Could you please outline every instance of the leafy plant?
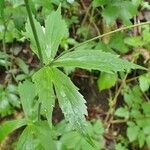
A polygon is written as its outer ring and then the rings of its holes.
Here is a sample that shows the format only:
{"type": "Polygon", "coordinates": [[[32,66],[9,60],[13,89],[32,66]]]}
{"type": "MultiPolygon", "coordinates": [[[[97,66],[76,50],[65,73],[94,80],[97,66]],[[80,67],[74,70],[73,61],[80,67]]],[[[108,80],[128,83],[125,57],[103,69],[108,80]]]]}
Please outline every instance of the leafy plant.
{"type": "MultiPolygon", "coordinates": [[[[67,30],[65,23],[61,18],[60,6],[56,12],[52,12],[45,22],[45,32],[39,23],[34,19],[34,22],[36,26],[36,31],[39,36],[39,40],[41,45],[43,62],[46,66],[42,68],[37,72],[33,76],[33,82],[35,83],[38,95],[40,101],[40,97],[43,97],[42,92],[41,86],[46,88],[45,91],[49,96],[49,98],[51,94],[49,92],[50,90],[53,91],[52,85],[54,85],[59,103],[65,116],[69,122],[75,126],[75,128],[83,132],[82,127],[85,123],[84,115],[87,115],[85,101],[82,96],[78,93],[77,88],[72,84],[70,80],[63,72],[59,71],[56,67],[78,67],[86,69],[93,69],[108,72],[124,71],[133,68],[141,68],[136,65],[120,59],[115,55],[107,53],[102,52],[98,50],[76,50],[65,54],[56,59],[54,58],[58,49],[59,44],[62,38],[66,36],[67,30]],[[49,25],[53,25],[50,29],[49,25]],[[62,24],[61,29],[59,24],[62,24]],[[49,90],[47,87],[51,87],[49,90]],[[44,78],[46,80],[43,80],[43,76],[44,78]]],[[[31,27],[28,22],[26,26],[26,31],[25,35],[31,40],[31,47],[38,57],[40,57],[37,50],[36,42],[32,33],[31,27]]],[[[44,103],[44,100],[41,101],[44,103]]],[[[55,100],[51,100],[51,102],[53,101],[55,100]]]]}
{"type": "Polygon", "coordinates": [[[126,1],[116,0],[118,1],[112,0],[113,1],[107,0],[94,0],[93,3],[93,7],[102,7],[102,15],[106,21],[109,25],[115,21],[115,20],[119,18],[120,19],[122,19],[125,24],[130,24],[130,20],[135,14],[136,16],[137,10],[137,9],[139,5],[138,3],[134,3],[133,1],[125,0],[126,1]]]}
{"type": "Polygon", "coordinates": [[[9,55],[5,54],[7,53],[1,52],[0,53],[0,66],[2,66],[6,68],[9,66],[10,66],[11,63],[10,63],[9,59],[9,55]]]}
{"type": "Polygon", "coordinates": [[[150,87],[150,73],[146,73],[146,74],[140,76],[139,79],[139,83],[140,89],[144,92],[148,91],[150,87]]]}
{"type": "Polygon", "coordinates": [[[20,102],[18,96],[17,87],[14,85],[9,84],[5,89],[1,84],[0,87],[0,114],[2,117],[12,114],[15,108],[20,108],[20,102]]]}
{"type": "Polygon", "coordinates": [[[118,108],[115,113],[116,116],[125,118],[127,121],[127,126],[128,124],[127,131],[127,136],[130,142],[137,142],[140,148],[142,148],[146,142],[149,149],[150,148],[149,141],[149,136],[150,134],[149,129],[150,123],[149,116],[150,104],[149,102],[145,102],[141,92],[139,86],[135,86],[132,90],[127,88],[125,93],[124,94],[124,98],[126,105],[126,106],[118,108]]]}
{"type": "MultiPolygon", "coordinates": [[[[57,56],[57,53],[62,40],[68,37],[68,33],[66,24],[61,15],[61,10],[60,5],[57,11],[50,12],[51,13],[44,22],[45,28],[35,19],[31,13],[31,10],[29,5],[28,0],[24,0],[28,11],[29,19],[25,27],[26,31],[24,33],[25,37],[29,39],[31,43],[31,47],[32,51],[36,54],[39,59],[41,63],[41,67],[32,77],[32,81],[27,79],[19,84],[18,91],[20,96],[21,102],[25,116],[25,119],[21,119],[4,123],[0,128],[0,134],[2,132],[1,141],[11,132],[16,129],[22,126],[26,126],[25,127],[19,139],[17,146],[18,150],[22,149],[26,149],[29,147],[32,149],[49,149],[50,145],[52,149],[56,149],[56,144],[53,139],[52,124],[52,114],[55,103],[56,98],[58,99],[59,105],[63,113],[66,120],[70,125],[72,129],[75,129],[79,132],[72,131],[71,136],[77,136],[76,143],[81,138],[85,137],[82,141],[79,147],[83,149],[83,145],[88,141],[94,148],[94,142],[97,146],[97,142],[91,140],[90,136],[94,136],[94,133],[88,133],[88,125],[86,121],[85,116],[87,116],[87,109],[85,104],[86,102],[82,95],[78,92],[78,88],[74,85],[68,76],[64,74],[63,69],[69,67],[77,67],[90,70],[92,69],[101,71],[105,73],[112,74],[116,73],[118,71],[128,71],[131,69],[142,69],[144,68],[137,65],[121,59],[116,55],[111,53],[103,52],[99,49],[76,49],[73,51],[66,51],[57,56]],[[9,127],[8,131],[4,132],[4,128],[6,131],[5,124],[9,127]],[[45,119],[46,120],[41,120],[41,114],[45,119]]],[[[65,143],[65,139],[68,139],[67,135],[65,135],[61,139],[64,147],[67,147],[65,143]]],[[[20,67],[24,72],[28,73],[27,67],[20,65],[20,67]]],[[[103,130],[100,134],[100,138],[103,133],[103,130]]],[[[75,147],[71,145],[71,149],[75,147]]],[[[100,148],[95,147],[96,150],[100,148]]]]}
{"type": "MultiPolygon", "coordinates": [[[[84,136],[80,134],[76,131],[72,131],[71,129],[72,127],[67,123],[63,120],[55,126],[55,134],[56,138],[61,137],[58,143],[60,145],[60,149],[79,149],[84,150],[88,149],[90,150],[94,149],[87,141],[84,136]]],[[[103,140],[104,128],[102,122],[99,120],[94,120],[92,121],[87,123],[86,130],[87,130],[89,135],[98,149],[100,149],[104,147],[104,138],[103,140]]]]}

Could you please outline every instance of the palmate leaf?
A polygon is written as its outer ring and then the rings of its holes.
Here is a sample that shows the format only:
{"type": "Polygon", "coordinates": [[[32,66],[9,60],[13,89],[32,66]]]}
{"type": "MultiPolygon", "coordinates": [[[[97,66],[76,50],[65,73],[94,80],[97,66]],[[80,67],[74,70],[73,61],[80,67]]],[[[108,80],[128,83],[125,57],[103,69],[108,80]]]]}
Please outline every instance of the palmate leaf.
{"type": "MultiPolygon", "coordinates": [[[[34,18],[34,22],[38,37],[42,51],[42,55],[44,63],[44,64],[48,64],[55,56],[58,49],[58,47],[62,39],[68,35],[67,27],[64,20],[62,19],[61,14],[61,8],[60,6],[57,10],[57,11],[51,13],[47,18],[45,22],[45,28],[41,26],[39,22],[35,19],[34,18]]],[[[30,38],[31,46],[31,47],[34,53],[39,57],[38,50],[37,52],[37,47],[33,34],[29,21],[27,22],[25,29],[26,27],[26,31],[24,34],[29,40],[30,38]]]]}
{"type": "Polygon", "coordinates": [[[63,113],[64,113],[65,118],[72,126],[74,128],[79,131],[79,132],[84,133],[84,127],[86,123],[85,119],[85,115],[87,115],[87,108],[85,104],[86,102],[83,97],[78,91],[78,89],[65,74],[56,68],[52,68],[51,71],[51,75],[53,79],[55,89],[58,100],[63,113]]]}
{"type": "Polygon", "coordinates": [[[77,67],[85,69],[90,69],[99,70],[101,71],[110,73],[119,71],[123,71],[131,69],[135,69],[140,68],[138,69],[143,69],[143,67],[141,67],[135,64],[131,63],[126,60],[121,60],[123,59],[118,58],[118,56],[110,53],[102,52],[99,50],[77,50],[75,51],[69,52],[63,55],[59,58],[53,62],[52,66],[59,67],[67,67],[65,66],[73,67],[77,67]]]}
{"type": "Polygon", "coordinates": [[[39,98],[39,103],[40,101],[42,105],[41,109],[42,107],[42,114],[43,112],[46,116],[48,120],[50,126],[52,126],[52,113],[55,102],[55,98],[53,89],[52,80],[50,75],[51,71],[50,71],[49,67],[44,67],[41,69],[33,75],[32,79],[35,84],[36,88],[36,92],[39,98]]]}

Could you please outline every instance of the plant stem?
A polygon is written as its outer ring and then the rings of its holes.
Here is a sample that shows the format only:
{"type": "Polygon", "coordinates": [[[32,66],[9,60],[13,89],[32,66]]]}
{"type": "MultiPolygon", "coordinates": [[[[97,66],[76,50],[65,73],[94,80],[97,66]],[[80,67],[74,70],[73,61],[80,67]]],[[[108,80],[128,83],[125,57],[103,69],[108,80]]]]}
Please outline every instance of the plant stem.
{"type": "MultiPolygon", "coordinates": [[[[4,50],[5,54],[7,53],[6,50],[6,43],[5,42],[6,38],[7,26],[5,22],[5,19],[4,22],[4,30],[2,43],[3,47],[3,52],[4,50]]],[[[8,67],[6,63],[6,70],[8,70],[8,67]]],[[[7,58],[5,58],[5,61],[7,61],[7,58]]]]}
{"type": "Polygon", "coordinates": [[[62,55],[75,49],[85,44],[95,40],[98,39],[99,39],[106,36],[119,32],[125,30],[136,27],[150,24],[150,21],[146,22],[145,22],[132,25],[124,27],[119,28],[115,30],[109,32],[101,35],[99,35],[95,37],[81,43],[80,43],[77,45],[73,47],[68,50],[67,50],[62,53],[57,57],[56,58],[55,60],[62,56],[62,55]]]}
{"type": "Polygon", "coordinates": [[[109,110],[107,115],[105,119],[105,123],[108,123],[110,119],[112,121],[113,117],[112,119],[112,115],[114,113],[116,104],[117,103],[117,99],[124,85],[127,78],[129,72],[127,72],[123,80],[122,81],[122,82],[116,94],[115,95],[115,96],[112,101],[113,103],[113,105],[111,107],[113,107],[113,111],[112,108],[109,109],[111,110],[109,110]],[[111,117],[111,118],[110,118],[110,117],[111,117]]]}
{"type": "Polygon", "coordinates": [[[150,24],[150,21],[146,22],[145,22],[132,25],[124,27],[122,27],[120,28],[107,33],[97,36],[86,41],[81,43],[74,47],[73,47],[67,51],[70,51],[85,44],[87,43],[95,40],[101,38],[105,36],[110,35],[117,32],[125,30],[136,27],[150,24]]]}
{"type": "Polygon", "coordinates": [[[42,103],[40,102],[38,105],[38,113],[37,111],[38,115],[38,121],[42,120],[41,119],[40,117],[41,107],[42,103]]]}
{"type": "MultiPolygon", "coordinates": [[[[36,43],[39,56],[39,57],[41,61],[41,66],[43,66],[43,62],[42,51],[41,49],[39,40],[37,34],[35,26],[33,19],[32,13],[29,5],[29,1],[28,0],[24,0],[28,15],[30,23],[34,37],[36,43]]],[[[40,120],[40,115],[41,107],[41,103],[39,103],[38,108],[38,115],[37,113],[38,117],[38,120],[40,120]]]]}
{"type": "Polygon", "coordinates": [[[118,120],[113,120],[109,123],[114,124],[118,124],[125,123],[129,120],[124,119],[120,120],[122,119],[118,120]]]}
{"type": "Polygon", "coordinates": [[[32,30],[35,40],[37,47],[38,52],[40,60],[41,60],[41,64],[43,67],[43,63],[42,50],[41,49],[39,40],[37,34],[35,26],[33,19],[32,13],[29,5],[29,1],[28,0],[24,0],[28,15],[30,23],[32,30]]]}

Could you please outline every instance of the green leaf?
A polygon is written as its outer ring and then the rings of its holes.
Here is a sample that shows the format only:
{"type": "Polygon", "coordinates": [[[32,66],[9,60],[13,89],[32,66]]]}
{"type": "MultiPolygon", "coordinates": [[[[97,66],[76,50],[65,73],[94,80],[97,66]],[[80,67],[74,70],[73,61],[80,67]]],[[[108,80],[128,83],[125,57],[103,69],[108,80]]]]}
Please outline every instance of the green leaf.
{"type": "Polygon", "coordinates": [[[127,148],[120,143],[119,143],[115,145],[115,150],[127,150],[127,148]]]}
{"type": "MultiPolygon", "coordinates": [[[[62,19],[61,14],[61,10],[60,6],[57,10],[57,11],[51,13],[47,18],[45,22],[45,28],[41,26],[39,22],[38,23],[36,19],[34,19],[34,22],[36,29],[40,44],[42,52],[42,56],[43,58],[44,64],[48,64],[55,56],[58,49],[58,47],[62,39],[68,35],[67,28],[67,27],[64,20],[62,19]]],[[[29,21],[28,22],[26,25],[26,31],[24,34],[26,37],[30,39],[31,43],[31,47],[34,53],[39,57],[39,56],[36,43],[34,38],[33,34],[29,21]]]]}
{"type": "Polygon", "coordinates": [[[150,126],[145,126],[143,129],[143,133],[147,135],[150,134],[150,126]]]}
{"type": "Polygon", "coordinates": [[[142,37],[138,36],[134,37],[129,37],[125,38],[124,42],[129,45],[133,47],[140,47],[144,44],[142,40],[142,37]]]}
{"type": "Polygon", "coordinates": [[[124,20],[122,21],[126,24],[130,24],[130,19],[134,16],[136,15],[137,11],[137,6],[132,3],[133,2],[127,1],[120,1],[122,0],[118,1],[109,2],[105,8],[104,9],[102,13],[102,15],[106,21],[109,25],[113,22],[118,18],[122,20],[124,20]]]}
{"type": "Polygon", "coordinates": [[[146,129],[149,125],[150,127],[150,119],[146,117],[141,116],[144,118],[140,119],[138,118],[137,117],[136,122],[139,127],[144,129],[146,126],[146,129]]]}
{"type": "Polygon", "coordinates": [[[142,148],[143,147],[145,142],[145,138],[146,138],[142,130],[141,130],[138,135],[138,139],[140,148],[142,148]]]}
{"type": "Polygon", "coordinates": [[[150,10],[150,6],[149,2],[143,2],[142,6],[144,7],[142,8],[145,8],[149,10],[150,10]]]}
{"type": "Polygon", "coordinates": [[[43,146],[44,150],[49,150],[51,148],[52,150],[56,150],[55,144],[54,143],[52,139],[52,134],[51,129],[47,123],[45,122],[39,122],[35,124],[34,127],[36,134],[35,132],[37,139],[38,139],[40,144],[43,146]]]}
{"type": "Polygon", "coordinates": [[[24,1],[22,0],[8,0],[12,3],[13,7],[17,7],[24,4],[24,1]]]}
{"type": "Polygon", "coordinates": [[[16,86],[12,85],[13,84],[8,84],[8,86],[6,87],[0,85],[0,113],[1,117],[5,117],[4,116],[12,114],[14,109],[16,108],[14,107],[19,108],[20,108],[20,102],[18,96],[15,94],[17,94],[17,90],[16,86]]]}
{"type": "Polygon", "coordinates": [[[17,57],[16,62],[17,64],[25,74],[29,74],[28,64],[27,66],[24,61],[22,59],[18,58],[17,57]]]}
{"type": "Polygon", "coordinates": [[[134,125],[133,126],[129,126],[127,129],[127,137],[128,137],[130,142],[132,142],[136,140],[138,136],[138,134],[140,130],[140,128],[138,126],[134,125]]]}
{"type": "Polygon", "coordinates": [[[146,142],[149,149],[150,149],[150,136],[149,134],[146,138],[146,142]]]}
{"type": "Polygon", "coordinates": [[[74,149],[75,147],[79,147],[80,150],[81,145],[77,144],[80,143],[82,138],[80,134],[77,132],[73,131],[68,133],[67,133],[62,136],[61,141],[63,145],[63,147],[64,145],[66,149],[74,149]]]}
{"type": "Polygon", "coordinates": [[[26,117],[28,118],[32,118],[33,119],[32,117],[34,117],[36,110],[37,112],[36,107],[34,107],[35,104],[34,99],[36,95],[35,91],[35,87],[33,83],[27,80],[22,83],[19,83],[18,90],[20,96],[23,109],[24,112],[26,117]]]}
{"type": "Polygon", "coordinates": [[[104,5],[108,3],[108,0],[93,0],[92,4],[94,8],[95,6],[95,8],[103,5],[104,5]]]}
{"type": "Polygon", "coordinates": [[[119,18],[122,19],[125,24],[130,24],[130,19],[136,15],[138,11],[137,10],[138,6],[134,5],[133,2],[129,1],[120,1],[120,5],[116,0],[116,6],[120,9],[119,18]]]}
{"type": "Polygon", "coordinates": [[[103,124],[101,120],[96,120],[94,123],[93,128],[94,134],[97,133],[95,134],[103,135],[105,131],[104,128],[103,124]]]}
{"type": "Polygon", "coordinates": [[[38,96],[39,100],[40,103],[41,101],[42,107],[41,105],[42,113],[45,114],[48,120],[50,126],[52,126],[52,115],[53,109],[55,102],[55,98],[54,94],[52,81],[51,72],[49,68],[50,67],[44,67],[41,69],[33,75],[32,79],[35,84],[36,88],[36,92],[38,96]]]}
{"type": "Polygon", "coordinates": [[[113,73],[115,74],[113,74],[102,72],[100,75],[100,76],[97,81],[98,87],[100,90],[108,89],[115,85],[115,84],[117,80],[117,74],[113,73]]]}
{"type": "MultiPolygon", "coordinates": [[[[131,109],[130,115],[131,119],[133,117],[134,118],[138,118],[136,119],[143,117],[143,116],[140,111],[136,108],[132,108],[134,109],[131,109]]],[[[133,105],[134,105],[134,104],[133,103],[133,105]]]]}
{"type": "MultiPolygon", "coordinates": [[[[44,32],[42,27],[38,21],[37,23],[37,21],[33,16],[33,22],[34,20],[35,27],[38,37],[40,45],[42,52],[42,54],[43,60],[45,64],[49,62],[49,61],[48,57],[49,58],[46,54],[46,46],[45,41],[46,41],[44,32]]],[[[31,48],[34,53],[39,57],[38,50],[34,36],[32,30],[29,20],[28,21],[25,26],[26,32],[24,32],[24,34],[27,39],[30,39],[31,44],[31,48]]]]}
{"type": "Polygon", "coordinates": [[[79,149],[86,150],[98,150],[100,148],[99,143],[93,140],[93,143],[98,147],[93,148],[92,145],[89,144],[87,140],[86,142],[86,139],[80,134],[77,132],[74,131],[67,133],[63,135],[61,139],[62,145],[64,149],[76,149],[81,150],[79,149]]]}
{"type": "Polygon", "coordinates": [[[26,127],[20,137],[17,145],[17,150],[25,150],[29,149],[33,150],[34,149],[41,150],[45,149],[43,150],[49,150],[49,148],[50,148],[54,150],[56,149],[52,139],[52,134],[51,130],[49,126],[46,122],[39,122],[34,124],[33,124],[26,127]]]}
{"type": "Polygon", "coordinates": [[[129,49],[128,48],[125,44],[124,41],[124,34],[122,33],[117,33],[112,35],[110,40],[109,45],[111,48],[116,50],[121,53],[125,53],[128,52],[129,49]]]}
{"type": "Polygon", "coordinates": [[[1,143],[3,139],[4,141],[4,139],[8,134],[21,127],[25,125],[26,125],[26,120],[24,119],[20,119],[16,120],[8,121],[4,122],[1,126],[0,124],[0,143],[1,143]]]}
{"type": "Polygon", "coordinates": [[[137,108],[138,107],[142,107],[140,106],[143,100],[141,91],[139,87],[140,86],[135,86],[131,89],[127,89],[129,90],[125,91],[124,95],[124,99],[126,103],[129,107],[137,108]]]}
{"type": "Polygon", "coordinates": [[[107,24],[110,25],[111,24],[118,18],[119,14],[119,8],[110,4],[111,5],[109,5],[103,10],[102,15],[104,19],[105,19],[107,24]]]}
{"type": "Polygon", "coordinates": [[[84,133],[85,126],[86,124],[85,115],[87,115],[87,108],[85,104],[86,102],[82,95],[78,92],[78,89],[64,73],[55,68],[56,69],[52,69],[51,73],[53,80],[57,97],[59,102],[60,108],[61,106],[62,111],[64,114],[65,118],[71,125],[73,127],[77,130],[82,133],[84,133]]]}
{"type": "Polygon", "coordinates": [[[1,18],[4,19],[3,16],[4,18],[4,12],[5,4],[5,0],[0,0],[0,20],[1,18]]]}
{"type": "MultiPolygon", "coordinates": [[[[149,27],[148,29],[146,28],[143,32],[143,40],[148,43],[150,42],[150,36],[149,27]]],[[[149,4],[149,6],[150,6],[150,5],[149,4]]]]}
{"type": "Polygon", "coordinates": [[[54,58],[58,49],[58,47],[62,39],[63,38],[67,36],[68,34],[67,27],[64,20],[62,19],[61,12],[61,8],[59,5],[59,9],[58,7],[57,11],[51,13],[47,18],[45,22],[45,37],[46,47],[47,51],[46,49],[47,55],[48,55],[52,58],[54,58]]]}
{"type": "Polygon", "coordinates": [[[0,66],[2,66],[7,67],[11,65],[11,62],[9,60],[9,55],[3,52],[0,52],[0,66]]]}
{"type": "Polygon", "coordinates": [[[139,77],[139,85],[142,91],[144,92],[148,91],[148,90],[150,86],[150,73],[148,73],[139,77]]]}
{"type": "Polygon", "coordinates": [[[150,114],[150,102],[145,102],[141,104],[143,105],[142,106],[144,114],[149,116],[150,114]]]}
{"type": "Polygon", "coordinates": [[[145,92],[149,89],[149,84],[146,77],[145,76],[141,76],[140,78],[139,76],[139,84],[142,91],[145,92]]]}
{"type": "Polygon", "coordinates": [[[120,71],[124,71],[126,70],[140,68],[142,69],[144,67],[141,67],[135,64],[131,63],[126,60],[121,60],[123,59],[118,58],[118,56],[110,53],[102,52],[99,50],[77,50],[75,51],[69,52],[61,56],[52,63],[53,66],[59,67],[63,67],[67,66],[72,67],[77,67],[85,69],[93,69],[98,70],[109,73],[120,71]]]}
{"type": "Polygon", "coordinates": [[[35,148],[35,144],[33,140],[33,133],[34,133],[33,129],[29,126],[27,126],[24,130],[19,138],[19,140],[17,144],[17,148],[15,149],[20,150],[34,149],[35,148]]]}
{"type": "Polygon", "coordinates": [[[117,109],[115,113],[115,115],[119,117],[123,117],[127,119],[129,118],[129,110],[128,109],[124,107],[121,107],[117,109]]]}

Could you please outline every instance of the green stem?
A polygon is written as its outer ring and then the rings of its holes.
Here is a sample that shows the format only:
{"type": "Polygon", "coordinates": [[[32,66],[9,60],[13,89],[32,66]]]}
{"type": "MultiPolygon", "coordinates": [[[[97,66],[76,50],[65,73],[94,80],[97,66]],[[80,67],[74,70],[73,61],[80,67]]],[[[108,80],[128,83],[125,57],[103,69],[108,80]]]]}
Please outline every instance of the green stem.
{"type": "Polygon", "coordinates": [[[38,115],[38,121],[42,120],[41,119],[40,113],[41,111],[41,107],[42,103],[40,102],[38,105],[38,113],[37,111],[38,115]]]}
{"type": "Polygon", "coordinates": [[[124,27],[117,29],[107,33],[100,35],[97,36],[86,41],[81,43],[74,47],[73,47],[67,51],[70,51],[85,44],[95,40],[101,38],[105,36],[110,35],[114,33],[118,32],[132,28],[136,27],[150,24],[150,21],[146,22],[145,22],[137,24],[124,27]]]}
{"type": "Polygon", "coordinates": [[[35,26],[33,19],[32,13],[29,5],[29,1],[28,0],[24,0],[27,11],[29,18],[30,23],[32,30],[35,40],[37,47],[38,53],[41,61],[41,65],[43,66],[43,62],[42,51],[41,49],[39,40],[37,34],[35,26]]]}
{"type": "Polygon", "coordinates": [[[120,28],[109,32],[101,35],[99,35],[84,42],[80,43],[77,45],[73,47],[68,50],[65,51],[59,55],[56,59],[57,59],[64,54],[73,50],[85,44],[95,40],[98,39],[99,39],[106,36],[119,32],[125,30],[136,27],[150,24],[150,21],[146,22],[140,23],[132,25],[131,25],[124,27],[122,27],[120,28]]]}
{"type": "MultiPolygon", "coordinates": [[[[39,40],[37,34],[35,26],[33,19],[31,10],[29,5],[29,1],[28,0],[24,0],[27,11],[29,18],[30,23],[34,37],[37,47],[38,52],[41,62],[41,66],[43,66],[43,62],[42,51],[41,49],[39,40]]],[[[41,107],[41,103],[39,103],[38,110],[38,122],[40,119],[40,115],[41,107]]]]}
{"type": "MultiPolygon", "coordinates": [[[[3,52],[4,50],[5,54],[7,53],[6,50],[6,45],[5,41],[6,43],[6,38],[7,26],[5,22],[5,19],[4,21],[4,30],[2,43],[3,47],[3,52]]],[[[6,70],[8,70],[8,66],[6,64],[6,70]]],[[[5,61],[7,61],[7,58],[5,58],[5,61]]]]}

